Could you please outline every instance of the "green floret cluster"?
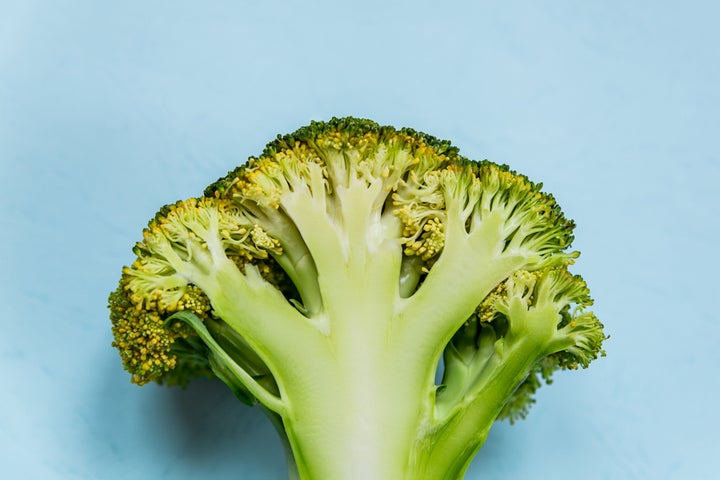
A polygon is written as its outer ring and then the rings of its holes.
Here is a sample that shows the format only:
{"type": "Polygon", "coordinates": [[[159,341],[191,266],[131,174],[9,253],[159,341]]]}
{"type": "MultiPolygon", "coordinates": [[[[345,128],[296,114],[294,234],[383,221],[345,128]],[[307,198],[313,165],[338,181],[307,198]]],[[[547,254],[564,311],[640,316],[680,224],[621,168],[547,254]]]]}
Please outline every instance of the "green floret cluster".
{"type": "Polygon", "coordinates": [[[118,288],[110,295],[109,302],[111,313],[112,329],[115,340],[113,344],[119,351],[125,367],[132,375],[132,381],[140,385],[153,381],[174,385],[186,385],[191,378],[213,375],[209,368],[204,345],[197,342],[197,333],[181,321],[166,321],[174,312],[189,311],[201,318],[206,318],[211,310],[209,301],[199,288],[191,285],[183,289],[176,303],[169,305],[163,305],[160,294],[146,301],[132,294],[127,285],[129,280],[123,277],[118,288]]]}
{"type": "Polygon", "coordinates": [[[590,309],[592,300],[584,279],[568,271],[579,254],[571,249],[574,223],[566,218],[552,195],[505,165],[465,159],[450,143],[410,129],[397,129],[361,119],[344,118],[314,123],[272,141],[263,152],[206,188],[201,196],[161,207],[134,248],[135,262],[123,269],[119,285],[109,298],[115,346],[134,383],[184,384],[198,376],[218,376],[244,403],[261,403],[287,443],[292,477],[305,479],[364,478],[383,480],[442,478],[460,479],[498,417],[514,421],[526,415],[540,385],[549,381],[556,370],[584,368],[602,354],[603,326],[590,309]]]}

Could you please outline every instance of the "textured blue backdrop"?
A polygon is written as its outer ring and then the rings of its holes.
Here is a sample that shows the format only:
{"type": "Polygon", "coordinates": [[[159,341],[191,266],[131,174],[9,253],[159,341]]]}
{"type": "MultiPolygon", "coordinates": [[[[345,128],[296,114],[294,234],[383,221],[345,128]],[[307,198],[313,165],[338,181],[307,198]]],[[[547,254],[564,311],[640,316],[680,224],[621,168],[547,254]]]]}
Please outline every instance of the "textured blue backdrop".
{"type": "Polygon", "coordinates": [[[0,379],[0,458],[4,479],[281,479],[285,473],[280,444],[258,410],[244,408],[220,385],[202,381],[185,390],[132,386],[112,348],[105,301],[144,224],[161,204],[199,193],[204,186],[262,148],[266,140],[316,119],[348,114],[415,128],[455,142],[466,156],[507,163],[546,186],[578,225],[575,247],[585,252],[575,268],[587,278],[596,299],[596,310],[612,336],[606,357],[586,371],[558,375],[554,385],[543,389],[529,419],[514,426],[497,424],[467,479],[711,479],[720,476],[717,409],[720,323],[716,315],[718,256],[720,61],[716,1],[527,1],[468,2],[192,1],[120,2],[0,0],[0,379]]]}

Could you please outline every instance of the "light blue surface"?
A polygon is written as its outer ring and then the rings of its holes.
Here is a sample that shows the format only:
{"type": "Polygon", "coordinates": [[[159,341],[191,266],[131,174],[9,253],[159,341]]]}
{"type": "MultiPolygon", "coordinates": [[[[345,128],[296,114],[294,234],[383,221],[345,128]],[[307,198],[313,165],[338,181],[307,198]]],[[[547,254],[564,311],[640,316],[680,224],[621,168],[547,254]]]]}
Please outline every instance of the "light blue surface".
{"type": "Polygon", "coordinates": [[[718,388],[720,322],[718,315],[720,64],[717,2],[670,1],[410,2],[114,2],[26,1],[0,2],[0,368],[0,476],[9,479],[281,479],[285,469],[279,442],[259,411],[244,408],[220,385],[202,382],[184,390],[132,386],[112,347],[105,300],[145,223],[161,204],[190,196],[264,146],[277,133],[289,132],[311,120],[347,114],[414,128],[454,141],[468,157],[507,163],[546,186],[578,225],[575,246],[584,253],[576,266],[590,284],[599,314],[613,338],[607,344],[608,357],[582,372],[557,375],[555,384],[542,390],[528,420],[514,426],[496,425],[467,479],[720,479],[718,388]]]}

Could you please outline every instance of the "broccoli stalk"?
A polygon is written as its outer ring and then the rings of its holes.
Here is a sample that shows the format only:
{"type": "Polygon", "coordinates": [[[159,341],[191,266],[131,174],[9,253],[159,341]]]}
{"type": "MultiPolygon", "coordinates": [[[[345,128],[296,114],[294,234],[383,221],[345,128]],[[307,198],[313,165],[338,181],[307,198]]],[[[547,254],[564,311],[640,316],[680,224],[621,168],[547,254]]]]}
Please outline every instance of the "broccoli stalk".
{"type": "Polygon", "coordinates": [[[603,326],[587,308],[592,303],[584,280],[567,272],[578,253],[568,252],[574,224],[565,218],[553,198],[525,177],[493,163],[467,161],[448,143],[409,129],[398,130],[365,120],[348,118],[316,123],[273,141],[262,154],[211,185],[201,197],[161,208],[135,248],[136,262],[124,269],[119,288],[109,297],[116,346],[135,383],[183,384],[200,374],[219,377],[247,404],[260,403],[279,427],[292,453],[292,468],[301,479],[461,479],[496,418],[523,418],[538,387],[555,369],[585,367],[602,352],[603,326]],[[440,386],[434,380],[442,357],[445,369],[440,386]]]}

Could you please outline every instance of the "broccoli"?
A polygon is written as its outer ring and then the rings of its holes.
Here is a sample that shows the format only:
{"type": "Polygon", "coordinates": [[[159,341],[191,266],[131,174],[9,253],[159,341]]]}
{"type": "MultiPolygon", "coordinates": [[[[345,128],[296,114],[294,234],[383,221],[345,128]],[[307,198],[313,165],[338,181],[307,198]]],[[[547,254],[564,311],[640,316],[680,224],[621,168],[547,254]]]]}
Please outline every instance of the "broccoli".
{"type": "Polygon", "coordinates": [[[335,118],[327,122],[315,122],[269,143],[265,150],[208,187],[201,196],[162,207],[134,247],[135,261],[123,270],[118,288],[108,298],[115,345],[134,383],[180,385],[201,376],[218,377],[246,404],[260,404],[280,431],[288,447],[292,477],[304,479],[461,479],[497,418],[514,421],[525,416],[537,390],[557,370],[583,368],[603,353],[604,327],[588,308],[592,303],[585,281],[567,270],[579,254],[569,250],[574,224],[540,185],[500,164],[465,159],[452,144],[410,129],[397,129],[362,119],[335,118]]]}

